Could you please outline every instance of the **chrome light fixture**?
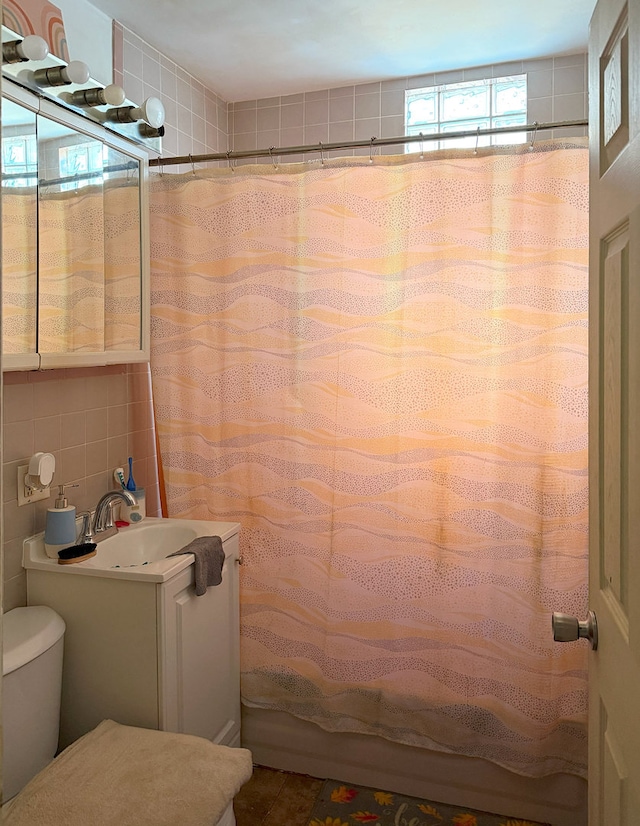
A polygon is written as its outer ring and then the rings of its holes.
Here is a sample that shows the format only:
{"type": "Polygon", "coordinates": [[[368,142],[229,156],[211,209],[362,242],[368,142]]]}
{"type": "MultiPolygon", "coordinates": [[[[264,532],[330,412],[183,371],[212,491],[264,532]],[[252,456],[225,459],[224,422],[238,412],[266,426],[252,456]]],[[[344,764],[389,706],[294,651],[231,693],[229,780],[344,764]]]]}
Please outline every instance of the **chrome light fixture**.
{"type": "Polygon", "coordinates": [[[142,120],[154,129],[158,129],[164,124],[165,118],[165,111],[162,103],[158,98],[152,97],[148,97],[141,106],[137,107],[133,106],[120,107],[109,111],[107,115],[108,119],[122,123],[131,123],[142,120]]]}
{"type": "Polygon", "coordinates": [[[43,87],[52,86],[61,86],[71,84],[84,84],[89,80],[90,74],[90,70],[86,63],[78,60],[73,60],[66,66],[59,66],[40,69],[34,72],[33,79],[36,84],[43,87]]]}
{"type": "Polygon", "coordinates": [[[123,88],[115,84],[111,84],[103,88],[99,87],[78,90],[72,93],[70,101],[73,105],[93,107],[102,105],[119,106],[125,101],[126,95],[123,88]]]}

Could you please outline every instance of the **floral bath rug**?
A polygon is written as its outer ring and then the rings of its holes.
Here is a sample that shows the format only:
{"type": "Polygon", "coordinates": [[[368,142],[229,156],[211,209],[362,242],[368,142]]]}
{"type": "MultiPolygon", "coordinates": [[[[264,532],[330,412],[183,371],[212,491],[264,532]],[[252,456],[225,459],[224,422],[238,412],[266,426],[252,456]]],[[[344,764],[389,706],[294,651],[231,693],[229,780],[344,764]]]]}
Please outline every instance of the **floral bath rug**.
{"type": "Polygon", "coordinates": [[[338,781],[326,780],[312,810],[308,826],[358,826],[365,823],[374,826],[551,826],[539,822],[492,814],[472,809],[437,803],[422,799],[354,785],[345,785],[338,781]]]}

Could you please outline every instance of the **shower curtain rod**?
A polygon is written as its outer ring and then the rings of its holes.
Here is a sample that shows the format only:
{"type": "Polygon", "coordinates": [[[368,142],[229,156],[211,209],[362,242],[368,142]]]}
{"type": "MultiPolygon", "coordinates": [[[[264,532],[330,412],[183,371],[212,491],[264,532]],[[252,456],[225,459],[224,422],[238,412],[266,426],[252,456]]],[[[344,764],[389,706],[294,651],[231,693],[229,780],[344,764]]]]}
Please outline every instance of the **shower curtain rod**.
{"type": "Polygon", "coordinates": [[[357,148],[369,148],[372,152],[374,147],[437,140],[519,132],[533,132],[531,146],[534,142],[538,131],[554,129],[588,126],[588,119],[553,122],[533,122],[532,124],[438,133],[411,135],[383,138],[373,137],[367,140],[332,143],[319,142],[318,144],[284,147],[272,147],[265,149],[177,156],[172,158],[161,157],[150,159],[149,165],[153,167],[158,166],[203,163],[211,161],[229,161],[249,158],[270,157],[273,161],[280,156],[316,152],[320,152],[322,157],[324,152],[357,148]]]}

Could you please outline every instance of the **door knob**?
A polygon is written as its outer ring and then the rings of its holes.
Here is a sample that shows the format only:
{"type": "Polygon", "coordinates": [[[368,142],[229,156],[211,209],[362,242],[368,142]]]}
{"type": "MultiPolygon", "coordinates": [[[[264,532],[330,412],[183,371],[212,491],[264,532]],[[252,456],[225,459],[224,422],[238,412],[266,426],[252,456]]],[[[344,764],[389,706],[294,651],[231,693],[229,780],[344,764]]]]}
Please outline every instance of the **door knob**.
{"type": "Polygon", "coordinates": [[[593,650],[596,650],[598,645],[598,633],[596,616],[594,612],[590,610],[585,621],[578,621],[577,618],[563,613],[554,612],[552,616],[552,624],[554,640],[560,642],[576,641],[580,638],[584,638],[588,640],[593,650]]]}

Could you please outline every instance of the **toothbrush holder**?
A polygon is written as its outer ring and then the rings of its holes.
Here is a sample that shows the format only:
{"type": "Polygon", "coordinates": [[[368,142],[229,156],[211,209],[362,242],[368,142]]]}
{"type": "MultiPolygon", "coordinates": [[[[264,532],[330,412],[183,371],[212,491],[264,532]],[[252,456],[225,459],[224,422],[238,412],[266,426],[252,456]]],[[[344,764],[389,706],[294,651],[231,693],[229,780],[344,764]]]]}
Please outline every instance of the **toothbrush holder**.
{"type": "Polygon", "coordinates": [[[133,525],[143,520],[146,515],[145,490],[142,488],[137,488],[133,491],[129,491],[136,500],[136,505],[128,505],[122,502],[120,506],[120,519],[133,525]]]}

